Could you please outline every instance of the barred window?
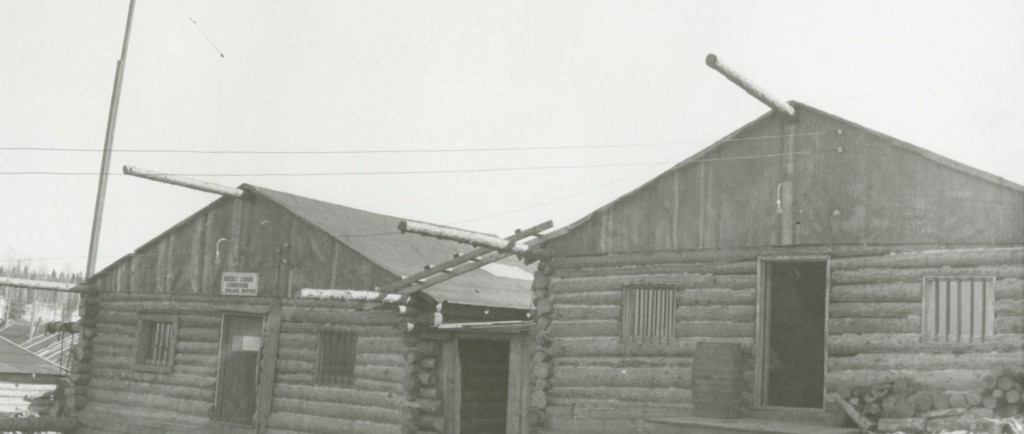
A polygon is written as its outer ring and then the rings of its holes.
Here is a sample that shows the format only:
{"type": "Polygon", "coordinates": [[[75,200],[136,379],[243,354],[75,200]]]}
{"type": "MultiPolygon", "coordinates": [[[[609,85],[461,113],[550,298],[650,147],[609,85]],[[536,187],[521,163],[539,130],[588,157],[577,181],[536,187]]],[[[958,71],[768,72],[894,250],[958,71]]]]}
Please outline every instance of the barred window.
{"type": "Polygon", "coordinates": [[[324,330],[319,333],[316,369],[316,383],[328,385],[351,385],[354,379],[354,370],[355,366],[357,337],[354,333],[341,331],[324,330]]]}
{"type": "Polygon", "coordinates": [[[622,342],[653,343],[670,343],[674,336],[675,288],[624,288],[622,303],[622,342]]]}
{"type": "Polygon", "coordinates": [[[994,277],[962,276],[964,277],[925,277],[923,284],[923,332],[922,337],[923,341],[946,342],[962,342],[966,343],[981,342],[994,335],[994,277]]]}
{"type": "Polygon", "coordinates": [[[163,372],[171,372],[173,363],[177,333],[178,322],[177,317],[164,315],[141,315],[138,322],[137,337],[137,343],[133,368],[140,371],[163,372]]]}

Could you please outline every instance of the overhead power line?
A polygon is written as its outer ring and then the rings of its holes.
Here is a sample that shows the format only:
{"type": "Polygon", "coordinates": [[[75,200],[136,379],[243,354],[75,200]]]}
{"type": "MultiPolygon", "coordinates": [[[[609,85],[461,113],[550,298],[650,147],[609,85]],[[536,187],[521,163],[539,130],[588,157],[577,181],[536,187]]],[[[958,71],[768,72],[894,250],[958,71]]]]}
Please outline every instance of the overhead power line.
{"type": "MultiPolygon", "coordinates": [[[[618,144],[540,146],[506,147],[461,148],[407,149],[372,149],[350,150],[223,150],[197,149],[151,149],[137,148],[117,149],[117,153],[156,153],[179,154],[218,154],[223,155],[258,154],[280,155],[299,154],[321,155],[336,154],[387,154],[410,153],[458,153],[569,150],[645,147],[668,146],[698,143],[721,142],[734,142],[751,141],[798,136],[817,136],[827,134],[832,131],[803,133],[791,135],[772,135],[740,138],[720,139],[686,140],[663,142],[618,144]]],[[[101,152],[99,149],[70,148],[66,147],[0,147],[0,151],[37,151],[60,152],[101,152]]]]}
{"type": "MultiPolygon", "coordinates": [[[[248,173],[168,173],[164,175],[183,176],[230,177],[270,177],[285,176],[290,177],[391,175],[440,174],[500,172],[538,170],[557,170],[647,166],[665,164],[664,160],[657,162],[625,163],[617,163],[582,165],[534,166],[462,169],[392,171],[338,172],[312,172],[248,173]]],[[[822,151],[801,151],[799,152],[767,154],[748,156],[708,158],[695,161],[718,161],[745,160],[807,154],[822,151]]],[[[0,175],[42,175],[65,176],[93,176],[98,174],[91,172],[24,171],[13,171],[11,172],[0,172],[0,175]]],[[[123,174],[111,172],[107,175],[122,176],[128,176],[123,174]]]]}

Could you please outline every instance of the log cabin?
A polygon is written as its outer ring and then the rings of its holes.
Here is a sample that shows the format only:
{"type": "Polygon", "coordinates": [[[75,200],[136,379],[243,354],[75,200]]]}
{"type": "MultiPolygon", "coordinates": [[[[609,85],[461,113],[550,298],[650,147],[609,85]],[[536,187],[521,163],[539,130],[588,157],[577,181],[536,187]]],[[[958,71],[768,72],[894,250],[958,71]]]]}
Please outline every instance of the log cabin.
{"type": "Polygon", "coordinates": [[[374,290],[408,280],[415,286],[425,266],[445,263],[465,252],[460,244],[423,237],[401,236],[395,226],[400,219],[245,184],[237,189],[222,189],[223,196],[94,275],[78,288],[83,292],[79,341],[65,403],[79,425],[77,433],[440,433],[453,432],[526,433],[532,340],[528,335],[531,273],[511,258],[494,262],[452,278],[400,294],[374,290]]]}
{"type": "Polygon", "coordinates": [[[867,389],[896,381],[935,394],[935,400],[985,388],[982,384],[1004,371],[1024,372],[1024,187],[803,104],[775,100],[753,90],[773,109],[638,188],[549,236],[541,245],[553,258],[540,262],[534,283],[536,348],[532,398],[534,430],[549,433],[629,433],[852,432],[828,427],[827,393],[867,389]],[[776,422],[818,425],[798,432],[776,422]]]}

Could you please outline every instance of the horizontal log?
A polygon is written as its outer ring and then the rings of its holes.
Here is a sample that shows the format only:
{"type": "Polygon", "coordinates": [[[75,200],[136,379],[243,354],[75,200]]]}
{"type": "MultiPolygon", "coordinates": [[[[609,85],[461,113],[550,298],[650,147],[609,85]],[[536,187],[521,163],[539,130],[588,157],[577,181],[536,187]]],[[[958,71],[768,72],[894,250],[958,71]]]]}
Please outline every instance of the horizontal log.
{"type": "Polygon", "coordinates": [[[681,414],[685,414],[690,409],[683,403],[626,402],[615,400],[576,400],[574,414],[577,418],[587,420],[602,420],[610,422],[617,420],[644,420],[656,418],[662,418],[677,417],[681,414]]]}
{"type": "Polygon", "coordinates": [[[177,333],[177,341],[184,341],[209,342],[220,342],[220,328],[188,327],[179,326],[177,333]]]}
{"type": "Polygon", "coordinates": [[[922,353],[900,354],[889,353],[877,354],[859,354],[854,356],[840,357],[830,357],[827,362],[828,372],[836,372],[850,370],[908,370],[931,371],[956,369],[963,370],[973,370],[982,368],[997,372],[1004,368],[1011,368],[1020,367],[1024,357],[1024,351],[1007,353],[969,353],[963,354],[941,353],[922,353]]]}
{"type": "Polygon", "coordinates": [[[549,335],[556,338],[561,337],[583,337],[606,336],[616,336],[621,335],[621,323],[616,320],[578,320],[574,321],[552,321],[549,331],[549,335]]]}
{"type": "Polygon", "coordinates": [[[0,432],[37,432],[71,432],[79,425],[74,418],[68,417],[38,416],[39,417],[0,417],[0,432]]]}
{"type": "Polygon", "coordinates": [[[753,286],[735,289],[725,288],[689,289],[676,293],[676,299],[677,306],[701,306],[724,305],[747,305],[751,306],[755,305],[756,292],[753,286]]]}
{"type": "Polygon", "coordinates": [[[1020,279],[1000,279],[995,282],[994,286],[996,293],[996,297],[997,301],[1010,300],[1024,300],[1024,280],[1020,279]]]}
{"type": "Polygon", "coordinates": [[[336,309],[318,308],[282,307],[281,313],[283,322],[301,322],[327,324],[385,325],[391,325],[405,320],[395,312],[383,310],[363,311],[340,311],[336,309]]]}
{"type": "Polygon", "coordinates": [[[963,268],[936,267],[928,268],[875,268],[851,270],[833,270],[831,274],[831,282],[837,285],[875,283],[880,282],[917,282],[927,276],[994,276],[999,279],[1024,279],[1024,265],[1012,265],[986,266],[963,268]]]}
{"type": "Polygon", "coordinates": [[[683,405],[690,405],[692,401],[692,392],[685,388],[663,387],[580,387],[554,387],[548,393],[548,398],[551,405],[570,405],[574,402],[585,400],[600,400],[632,402],[646,402],[683,405]]]}
{"type": "Polygon", "coordinates": [[[693,337],[700,338],[753,338],[755,335],[755,322],[749,322],[707,321],[676,321],[675,330],[676,337],[681,338],[693,337]]]}
{"type": "Polygon", "coordinates": [[[89,383],[90,390],[103,390],[111,392],[127,392],[151,394],[171,398],[176,398],[186,400],[194,400],[212,403],[214,395],[213,389],[208,387],[194,387],[155,383],[134,381],[127,381],[119,379],[105,378],[99,378],[89,383]]]}
{"type": "Polygon", "coordinates": [[[401,420],[402,408],[386,408],[362,405],[335,403],[329,403],[313,401],[305,401],[278,397],[273,399],[273,406],[276,411],[328,418],[355,421],[364,421],[380,423],[389,423],[401,420]]]}
{"type": "Polygon", "coordinates": [[[858,303],[833,303],[829,304],[829,318],[897,318],[920,317],[922,307],[920,301],[916,302],[880,302],[858,303]]]}
{"type": "Polygon", "coordinates": [[[562,387],[602,387],[672,387],[690,389],[691,368],[614,368],[567,366],[555,366],[551,381],[555,388],[562,387]]]}
{"type": "MultiPolygon", "coordinates": [[[[550,433],[577,433],[600,434],[636,434],[648,432],[645,428],[644,419],[588,419],[569,416],[570,417],[549,417],[546,422],[546,430],[541,432],[550,433]]],[[[686,413],[676,411],[676,416],[686,413]]]]}
{"type": "Polygon", "coordinates": [[[1019,335],[1024,333],[1024,317],[1012,316],[1014,317],[1002,316],[997,316],[995,319],[995,328],[994,332],[998,335],[1019,335]]]}
{"type": "Polygon", "coordinates": [[[1018,352],[1024,350],[1024,336],[1015,336],[1011,335],[997,336],[980,343],[921,342],[920,330],[912,333],[893,334],[881,333],[857,335],[853,334],[834,334],[829,337],[827,343],[829,353],[833,356],[845,356],[866,353],[927,353],[931,354],[952,353],[959,353],[1018,352]]]}
{"type": "Polygon", "coordinates": [[[582,292],[617,290],[629,286],[648,286],[671,287],[682,289],[720,288],[729,289],[744,289],[756,287],[757,279],[755,275],[710,275],[688,274],[662,274],[654,275],[613,276],[601,277],[554,278],[548,288],[554,295],[582,292]]]}
{"type": "MultiPolygon", "coordinates": [[[[343,386],[356,390],[360,390],[398,394],[405,396],[406,393],[401,382],[380,381],[356,377],[351,385],[343,386]]],[[[275,384],[287,384],[299,386],[330,387],[335,386],[321,385],[315,382],[313,372],[299,374],[279,373],[275,374],[275,384]]]]}
{"type": "MultiPolygon", "coordinates": [[[[406,374],[403,368],[356,365],[354,369],[354,377],[364,379],[386,382],[393,382],[400,383],[406,374]]],[[[283,374],[298,374],[311,373],[315,372],[315,363],[292,360],[279,359],[276,368],[276,372],[283,374]]]]}
{"type": "Polygon", "coordinates": [[[743,262],[723,263],[691,263],[657,264],[635,266],[613,266],[571,269],[558,269],[553,275],[558,278],[577,278],[615,276],[648,275],[680,275],[684,274],[699,275],[734,275],[757,274],[757,261],[747,261],[743,262]]]}
{"type": "Polygon", "coordinates": [[[619,336],[615,337],[569,337],[556,339],[550,346],[550,355],[557,357],[566,356],[582,357],[587,356],[623,356],[627,355],[636,356],[668,356],[693,357],[697,342],[704,340],[719,342],[732,342],[739,343],[744,351],[749,354],[754,338],[677,338],[672,345],[654,344],[624,344],[619,336]]]}
{"type": "MultiPolygon", "coordinates": [[[[368,337],[358,336],[356,344],[356,353],[373,353],[380,354],[384,353],[399,354],[404,354],[407,348],[400,338],[394,337],[368,337]]],[[[280,350],[281,354],[296,350],[308,350],[315,349],[317,345],[318,336],[313,334],[297,333],[285,333],[281,332],[279,340],[280,342],[280,350]]],[[[289,356],[286,358],[293,358],[289,356]]]]}
{"type": "MultiPolygon", "coordinates": [[[[357,352],[356,357],[356,365],[364,365],[390,367],[401,367],[407,365],[404,356],[400,354],[390,353],[373,353],[357,352]]],[[[314,363],[317,357],[317,351],[312,349],[290,349],[286,352],[279,352],[279,360],[293,360],[314,363]]]]}
{"type": "Polygon", "coordinates": [[[1024,300],[1014,300],[1005,299],[997,301],[994,312],[997,317],[1004,316],[1013,316],[1024,317],[1024,300]]]}
{"type": "Polygon", "coordinates": [[[628,356],[608,357],[559,357],[554,360],[554,364],[560,366],[610,367],[617,368],[644,367],[691,367],[694,357],[665,356],[646,356],[626,355],[628,356]]]}
{"type": "Polygon", "coordinates": [[[217,374],[217,369],[216,365],[206,365],[202,366],[182,364],[173,364],[173,372],[187,375],[215,377],[217,374]]]}
{"type": "Polygon", "coordinates": [[[268,305],[251,302],[244,304],[239,303],[211,302],[192,302],[184,299],[182,300],[123,301],[111,301],[103,305],[103,312],[112,312],[125,313],[148,312],[171,315],[181,315],[190,316],[194,315],[213,316],[219,316],[227,310],[234,308],[242,308],[255,309],[264,308],[268,305]]]}
{"type": "Polygon", "coordinates": [[[756,308],[752,305],[701,306],[682,305],[676,308],[675,317],[678,321],[723,321],[737,323],[743,323],[754,322],[756,318],[756,308]]]}
{"type": "Polygon", "coordinates": [[[835,270],[852,270],[870,268],[919,268],[942,267],[969,267],[999,265],[1018,265],[1024,262],[1024,249],[1017,247],[1007,248],[987,248],[899,253],[880,256],[870,256],[843,258],[836,258],[830,261],[830,269],[835,270]]]}
{"type": "Polygon", "coordinates": [[[920,317],[912,318],[830,318],[828,322],[828,329],[830,334],[860,334],[883,333],[889,334],[912,333],[920,333],[922,325],[920,317]]]}
{"type": "Polygon", "coordinates": [[[138,382],[201,389],[213,390],[216,383],[216,378],[173,373],[171,374],[159,374],[143,372],[130,372],[126,377],[123,371],[99,370],[93,373],[93,382],[100,381],[97,379],[108,379],[121,381],[126,378],[133,382],[138,382]]]}
{"type": "MultiPolygon", "coordinates": [[[[191,426],[197,428],[209,420],[208,415],[200,416],[189,415],[166,410],[103,402],[90,401],[87,407],[83,410],[82,415],[77,417],[86,426],[103,433],[116,432],[115,427],[125,427],[125,421],[134,421],[141,426],[144,422],[156,421],[165,422],[182,431],[188,431],[191,426]]],[[[199,432],[196,428],[193,432],[199,432]]]]}
{"type": "MultiPolygon", "coordinates": [[[[393,324],[377,325],[344,324],[330,327],[329,328],[356,334],[361,337],[398,337],[402,334],[394,328],[393,324]]],[[[325,325],[321,323],[305,322],[282,322],[280,332],[285,333],[316,334],[325,329],[325,325]]]]}
{"type": "MultiPolygon", "coordinates": [[[[618,320],[620,317],[620,304],[608,305],[582,305],[564,304],[558,303],[553,310],[553,319],[560,320],[618,320]]],[[[621,302],[621,292],[620,297],[621,302]]]]}
{"type": "Polygon", "coordinates": [[[885,283],[873,282],[858,284],[833,284],[830,289],[830,302],[835,303],[842,303],[846,302],[855,303],[894,302],[921,302],[922,281],[918,280],[914,282],[905,282],[885,283]]]}
{"type": "Polygon", "coordinates": [[[826,376],[826,387],[830,390],[835,390],[840,387],[847,387],[868,386],[880,383],[894,381],[901,378],[906,378],[919,383],[924,387],[939,390],[967,390],[977,387],[981,382],[981,378],[990,373],[987,369],[985,370],[950,370],[928,371],[900,370],[876,371],[872,370],[829,372],[826,376]]]}
{"type": "Polygon", "coordinates": [[[612,305],[617,306],[621,305],[622,299],[622,293],[621,288],[614,290],[558,294],[557,301],[560,305],[612,305]]]}
{"type": "Polygon", "coordinates": [[[350,432],[392,434],[402,434],[402,426],[398,418],[392,423],[380,423],[364,421],[357,421],[334,418],[312,416],[294,413],[273,411],[270,415],[267,425],[274,430],[289,430],[317,434],[330,434],[340,432],[350,432]]]}
{"type": "Polygon", "coordinates": [[[210,407],[210,402],[174,398],[139,392],[96,390],[90,390],[89,397],[91,403],[105,403],[132,407],[140,409],[152,409],[172,412],[182,415],[198,417],[205,417],[210,407]]]}
{"type": "Polygon", "coordinates": [[[405,399],[401,396],[389,392],[365,390],[347,387],[335,387],[313,386],[279,383],[274,388],[275,397],[286,399],[301,401],[359,405],[392,409],[402,409],[405,404],[405,399]]]}

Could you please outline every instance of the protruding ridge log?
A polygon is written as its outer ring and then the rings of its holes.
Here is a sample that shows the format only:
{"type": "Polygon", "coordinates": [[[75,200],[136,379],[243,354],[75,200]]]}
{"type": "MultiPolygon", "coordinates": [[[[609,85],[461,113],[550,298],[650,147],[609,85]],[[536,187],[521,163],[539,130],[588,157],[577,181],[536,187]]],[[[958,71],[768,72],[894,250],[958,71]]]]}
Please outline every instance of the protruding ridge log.
{"type": "Polygon", "coordinates": [[[399,223],[398,228],[401,233],[409,232],[441,239],[454,241],[479,247],[488,248],[503,252],[513,253],[519,256],[541,259],[545,258],[541,249],[501,238],[493,235],[470,231],[458,228],[416,221],[406,220],[399,223]]]}
{"type": "Polygon", "coordinates": [[[164,183],[216,194],[238,198],[244,195],[244,191],[238,188],[230,187],[206,181],[144,169],[132,166],[125,165],[123,168],[123,173],[129,175],[164,183]]]}
{"type": "Polygon", "coordinates": [[[373,291],[338,289],[322,289],[304,288],[300,290],[300,297],[304,298],[348,301],[374,301],[389,304],[406,304],[411,297],[399,294],[386,294],[381,292],[373,291]]]}
{"type": "Polygon", "coordinates": [[[708,54],[706,58],[706,62],[708,66],[717,71],[752,96],[776,111],[784,114],[791,118],[795,118],[795,109],[788,103],[769,94],[749,80],[730,67],[720,62],[715,54],[708,54]]]}
{"type": "Polygon", "coordinates": [[[88,288],[80,285],[58,282],[44,281],[24,279],[0,276],[0,286],[17,287],[19,288],[56,291],[75,292],[83,292],[88,288]]]}

